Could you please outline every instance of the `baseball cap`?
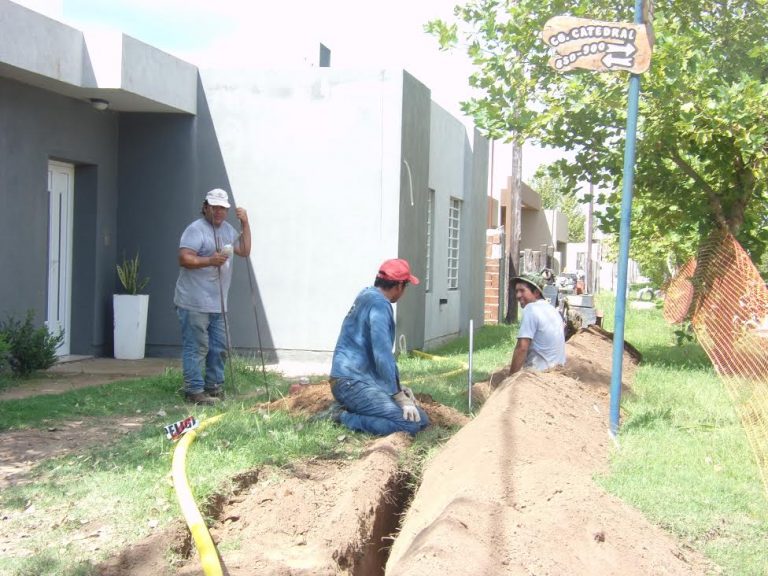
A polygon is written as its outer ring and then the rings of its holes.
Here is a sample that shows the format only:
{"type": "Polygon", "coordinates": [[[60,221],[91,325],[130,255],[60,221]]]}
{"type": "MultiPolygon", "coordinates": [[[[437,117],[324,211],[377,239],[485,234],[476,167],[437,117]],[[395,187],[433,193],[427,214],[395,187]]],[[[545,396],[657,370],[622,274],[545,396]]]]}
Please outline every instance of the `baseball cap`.
{"type": "Polygon", "coordinates": [[[209,205],[214,206],[221,206],[226,208],[230,208],[227,192],[222,189],[217,188],[209,191],[206,195],[205,200],[209,205]]]}
{"type": "Polygon", "coordinates": [[[513,278],[513,280],[516,284],[519,280],[526,283],[533,288],[538,290],[543,293],[545,282],[543,276],[539,274],[535,273],[527,273],[513,278]]]}
{"type": "Polygon", "coordinates": [[[384,262],[380,267],[377,276],[377,278],[399,282],[408,281],[412,284],[417,285],[420,283],[419,279],[411,274],[409,263],[403,259],[391,259],[384,262]]]}

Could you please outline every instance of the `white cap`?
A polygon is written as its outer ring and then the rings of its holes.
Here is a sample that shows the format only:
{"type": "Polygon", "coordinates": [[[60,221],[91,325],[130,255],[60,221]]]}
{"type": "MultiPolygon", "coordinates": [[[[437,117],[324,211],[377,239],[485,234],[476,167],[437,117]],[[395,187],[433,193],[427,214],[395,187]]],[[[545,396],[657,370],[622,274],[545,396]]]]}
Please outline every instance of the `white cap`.
{"type": "Polygon", "coordinates": [[[210,191],[206,194],[205,200],[209,205],[214,206],[221,206],[226,208],[230,208],[227,192],[222,189],[217,188],[210,191]]]}

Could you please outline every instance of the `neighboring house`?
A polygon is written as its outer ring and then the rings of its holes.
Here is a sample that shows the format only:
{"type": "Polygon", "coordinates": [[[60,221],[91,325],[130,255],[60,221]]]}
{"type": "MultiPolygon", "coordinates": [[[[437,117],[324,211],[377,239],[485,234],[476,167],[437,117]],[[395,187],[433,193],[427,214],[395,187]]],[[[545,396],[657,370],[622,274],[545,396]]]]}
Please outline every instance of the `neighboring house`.
{"type": "MultiPolygon", "coordinates": [[[[541,196],[527,184],[523,181],[521,189],[520,233],[519,248],[522,260],[523,253],[527,251],[539,253],[542,260],[549,255],[549,265],[556,273],[561,271],[567,264],[566,257],[566,251],[568,240],[568,216],[561,212],[542,208],[541,196]]],[[[511,202],[512,177],[509,177],[506,187],[501,190],[501,217],[506,231],[513,230],[517,224],[512,221],[513,213],[510,208],[511,202]]],[[[508,237],[507,252],[510,245],[508,237]]]]}
{"type": "MultiPolygon", "coordinates": [[[[598,234],[592,245],[592,254],[591,263],[592,269],[591,282],[592,286],[587,287],[588,291],[595,293],[602,291],[616,292],[617,287],[618,263],[605,260],[606,247],[604,237],[598,234]]],[[[570,272],[584,271],[586,267],[586,261],[587,247],[586,243],[569,243],[567,248],[568,256],[568,261],[574,264],[569,268],[570,272]]],[[[643,277],[635,260],[629,259],[627,270],[627,285],[638,282],[646,282],[647,278],[643,277]]]]}
{"type": "Polygon", "coordinates": [[[14,270],[14,281],[0,284],[1,314],[23,315],[29,308],[68,336],[62,354],[111,355],[111,296],[118,286],[114,264],[139,252],[143,275],[151,277],[147,351],[152,356],[178,353],[179,331],[172,302],[179,235],[198,214],[205,191],[216,186],[232,191],[235,203],[248,209],[254,236],[251,268],[237,262],[230,298],[230,328],[233,346],[251,351],[260,345],[273,356],[330,356],[342,319],[358,290],[372,283],[379,262],[389,257],[406,257],[423,283],[411,289],[397,307],[398,335],[404,335],[408,348],[426,347],[466,330],[469,319],[481,324],[488,144],[476,132],[471,143],[461,123],[431,102],[430,90],[403,70],[348,71],[324,68],[289,71],[199,72],[196,67],[122,34],[95,38],[8,1],[0,0],[0,194],[5,208],[0,212],[7,242],[1,260],[6,270],[14,270]]]}
{"type": "Polygon", "coordinates": [[[508,177],[506,188],[500,190],[501,208],[494,198],[487,202],[486,223],[492,227],[487,230],[485,285],[485,322],[496,323],[505,317],[506,297],[505,288],[509,282],[510,272],[507,260],[512,244],[512,235],[519,234],[519,257],[518,268],[520,273],[540,270],[545,267],[550,267],[557,273],[561,272],[567,264],[568,228],[567,215],[556,210],[543,209],[540,195],[528,185],[522,181],[520,196],[520,208],[519,222],[515,221],[512,205],[512,177],[508,177]],[[500,217],[502,226],[495,228],[500,217]]]}

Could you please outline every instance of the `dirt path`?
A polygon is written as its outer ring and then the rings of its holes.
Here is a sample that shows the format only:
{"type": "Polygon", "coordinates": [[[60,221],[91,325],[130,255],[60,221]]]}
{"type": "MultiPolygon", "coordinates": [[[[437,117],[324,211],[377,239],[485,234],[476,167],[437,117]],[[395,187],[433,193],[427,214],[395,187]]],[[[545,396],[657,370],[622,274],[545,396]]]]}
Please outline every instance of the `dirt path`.
{"type": "Polygon", "coordinates": [[[141,427],[144,419],[138,417],[127,417],[119,419],[110,418],[105,426],[105,420],[92,419],[67,422],[42,429],[31,429],[7,431],[0,433],[0,489],[16,484],[29,483],[28,472],[37,464],[45,459],[62,456],[81,450],[87,447],[115,441],[116,435],[126,434],[141,427]]]}

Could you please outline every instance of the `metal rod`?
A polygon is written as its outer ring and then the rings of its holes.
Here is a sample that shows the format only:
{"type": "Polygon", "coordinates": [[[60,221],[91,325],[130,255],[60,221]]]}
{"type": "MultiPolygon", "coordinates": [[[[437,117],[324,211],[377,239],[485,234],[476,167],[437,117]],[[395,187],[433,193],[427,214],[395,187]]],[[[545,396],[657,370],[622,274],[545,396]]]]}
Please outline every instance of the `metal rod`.
{"type": "Polygon", "coordinates": [[[469,339],[468,362],[468,409],[471,413],[472,409],[472,375],[473,369],[472,365],[473,355],[473,321],[471,318],[469,321],[469,339]]]}
{"type": "Polygon", "coordinates": [[[263,351],[262,341],[260,331],[255,288],[255,272],[250,257],[246,257],[252,302],[256,323],[256,327],[260,358],[263,377],[265,387],[269,401],[271,401],[271,395],[266,372],[263,351]]]}
{"type": "MultiPolygon", "coordinates": [[[[223,284],[221,272],[221,266],[218,266],[217,272],[220,296],[220,308],[224,323],[227,354],[227,363],[230,375],[230,385],[234,393],[237,394],[237,389],[236,382],[232,365],[232,355],[231,342],[227,314],[225,308],[225,301],[223,291],[223,284]]],[[[216,232],[216,228],[211,220],[213,232],[216,252],[220,253],[222,248],[220,244],[220,240],[216,232]]]]}
{"type": "Polygon", "coordinates": [[[590,200],[588,206],[588,211],[586,237],[586,250],[585,275],[584,280],[586,293],[592,294],[597,291],[594,287],[594,277],[592,268],[593,232],[594,204],[594,185],[590,181],[589,188],[590,200]]]}
{"type": "Polygon", "coordinates": [[[232,362],[232,352],[230,335],[227,314],[224,305],[223,285],[221,275],[221,266],[218,269],[218,276],[220,293],[221,311],[223,317],[225,330],[227,353],[227,362],[230,375],[231,387],[234,393],[238,393],[232,362]]]}

